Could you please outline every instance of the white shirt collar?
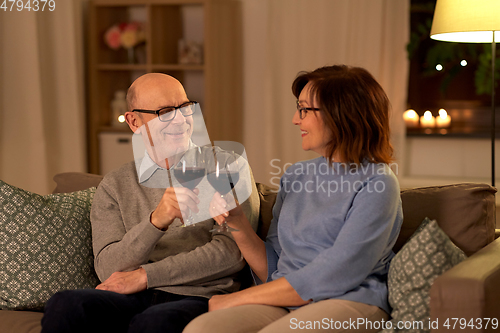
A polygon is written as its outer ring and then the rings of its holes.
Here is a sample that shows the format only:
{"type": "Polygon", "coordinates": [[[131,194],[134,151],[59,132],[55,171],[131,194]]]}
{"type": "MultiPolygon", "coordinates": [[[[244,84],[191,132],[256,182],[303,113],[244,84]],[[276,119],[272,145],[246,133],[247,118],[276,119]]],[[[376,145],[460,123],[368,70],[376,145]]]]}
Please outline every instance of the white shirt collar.
{"type": "MultiPolygon", "coordinates": [[[[143,158],[140,164],[138,172],[139,179],[139,183],[141,184],[145,182],[159,169],[161,170],[161,169],[165,170],[165,168],[163,168],[156,164],[149,155],[147,151],[146,150],[143,158]]],[[[190,139],[188,149],[192,148],[197,147],[190,139]]],[[[184,157],[183,157],[179,160],[178,164],[182,161],[184,157]]]]}

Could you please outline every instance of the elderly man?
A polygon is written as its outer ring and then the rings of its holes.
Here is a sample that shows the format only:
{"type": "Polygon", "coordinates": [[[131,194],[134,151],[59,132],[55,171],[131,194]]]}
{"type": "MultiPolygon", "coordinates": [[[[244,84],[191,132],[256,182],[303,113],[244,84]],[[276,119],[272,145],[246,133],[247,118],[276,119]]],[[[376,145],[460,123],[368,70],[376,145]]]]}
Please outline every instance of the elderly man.
{"type": "MultiPolygon", "coordinates": [[[[132,131],[141,135],[147,150],[141,161],[131,162],[106,175],[95,193],[91,214],[91,218],[96,271],[102,282],[93,290],[78,290],[61,292],[54,295],[47,304],[42,322],[42,332],[181,332],[189,321],[208,310],[208,299],[213,295],[236,291],[239,287],[236,276],[245,264],[234,241],[228,233],[209,233],[215,222],[209,218],[191,227],[182,227],[183,215],[187,212],[197,213],[201,210],[208,210],[208,205],[201,205],[199,194],[205,185],[201,184],[194,190],[180,186],[170,171],[182,160],[184,152],[192,146],[194,102],[190,102],[180,82],[167,74],[151,73],[139,77],[130,87],[127,95],[128,109],[126,120],[132,131]]],[[[258,197],[252,180],[252,195],[242,204],[243,210],[256,229],[258,218],[258,197]]]]}

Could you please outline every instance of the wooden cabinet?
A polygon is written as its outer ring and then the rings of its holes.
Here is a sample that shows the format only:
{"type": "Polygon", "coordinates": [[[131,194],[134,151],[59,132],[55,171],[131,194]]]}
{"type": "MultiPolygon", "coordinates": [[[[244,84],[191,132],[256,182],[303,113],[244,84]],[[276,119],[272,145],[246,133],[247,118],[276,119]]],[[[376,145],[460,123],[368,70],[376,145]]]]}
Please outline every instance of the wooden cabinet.
{"type": "Polygon", "coordinates": [[[87,114],[89,171],[93,173],[101,173],[100,166],[101,157],[99,140],[101,133],[131,133],[128,126],[116,126],[111,105],[117,91],[126,91],[131,83],[139,76],[149,72],[160,72],[172,75],[182,82],[190,99],[199,101],[211,140],[230,140],[242,142],[242,41],[241,2],[232,0],[92,0],[89,6],[88,67],[88,110],[87,114]],[[106,31],[115,24],[132,22],[139,21],[143,24],[145,41],[130,50],[123,48],[113,49],[108,46],[104,38],[106,31]],[[185,63],[179,60],[179,40],[186,42],[192,41],[201,45],[202,59],[200,63],[185,63]]]}

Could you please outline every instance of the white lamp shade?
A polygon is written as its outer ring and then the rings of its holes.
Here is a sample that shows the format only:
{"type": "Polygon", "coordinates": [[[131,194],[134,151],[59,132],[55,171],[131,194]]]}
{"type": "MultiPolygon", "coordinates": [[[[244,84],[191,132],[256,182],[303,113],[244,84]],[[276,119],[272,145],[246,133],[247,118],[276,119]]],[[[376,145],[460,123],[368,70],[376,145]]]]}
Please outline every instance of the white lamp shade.
{"type": "Polygon", "coordinates": [[[495,34],[495,41],[500,43],[500,0],[437,0],[433,20],[431,31],[431,38],[440,41],[478,43],[491,43],[493,40],[493,34],[495,34]]]}

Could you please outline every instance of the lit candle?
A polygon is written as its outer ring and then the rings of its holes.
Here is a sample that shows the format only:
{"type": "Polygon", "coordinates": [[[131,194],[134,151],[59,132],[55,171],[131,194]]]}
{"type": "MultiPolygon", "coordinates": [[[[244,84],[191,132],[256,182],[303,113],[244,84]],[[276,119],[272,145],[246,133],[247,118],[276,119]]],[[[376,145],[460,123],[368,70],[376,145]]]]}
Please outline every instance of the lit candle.
{"type": "Polygon", "coordinates": [[[440,116],[436,117],[436,126],[442,128],[449,127],[451,122],[451,118],[444,109],[440,109],[439,111],[439,115],[440,116]]]}
{"type": "Polygon", "coordinates": [[[420,116],[420,123],[422,127],[435,127],[435,119],[431,112],[427,110],[421,118],[420,116]]]}
{"type": "Polygon", "coordinates": [[[403,117],[406,125],[406,127],[411,128],[418,127],[419,122],[419,118],[417,113],[414,110],[410,109],[403,113],[403,117]]]}

